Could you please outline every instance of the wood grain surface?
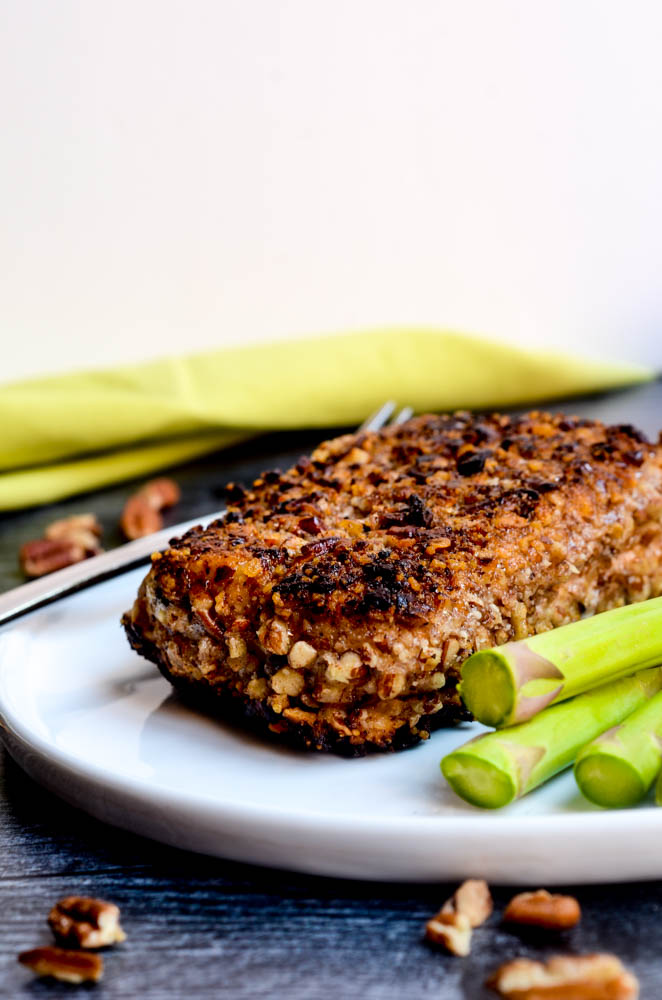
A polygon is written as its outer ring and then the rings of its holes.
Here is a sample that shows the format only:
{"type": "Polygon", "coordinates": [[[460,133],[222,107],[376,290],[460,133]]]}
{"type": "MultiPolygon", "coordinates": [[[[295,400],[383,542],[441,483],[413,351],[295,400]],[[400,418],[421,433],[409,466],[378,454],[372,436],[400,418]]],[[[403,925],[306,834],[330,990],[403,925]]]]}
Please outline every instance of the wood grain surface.
{"type": "MultiPolygon", "coordinates": [[[[3,923],[0,938],[0,997],[71,998],[77,988],[34,979],[15,961],[18,951],[50,942],[45,918],[54,900],[70,893],[102,896],[120,904],[128,941],[104,954],[106,969],[103,981],[93,988],[79,987],[80,994],[104,998],[142,998],[146,1000],[291,998],[295,1000],[429,1000],[484,1000],[493,995],[482,986],[496,965],[518,955],[543,957],[558,951],[612,950],[639,975],[644,1000],[662,998],[662,882],[568,888],[581,902],[584,915],[579,927],[563,935],[520,934],[500,924],[500,912],[514,890],[494,886],[496,913],[475,935],[473,952],[466,960],[435,952],[422,942],[423,924],[454,888],[442,885],[416,886],[340,881],[255,868],[188,854],[106,827],[41,790],[4,754],[0,755],[0,903],[3,923]]],[[[182,504],[170,514],[172,523],[220,508],[223,483],[233,478],[248,480],[266,467],[281,467],[314,445],[320,433],[274,435],[178,469],[174,474],[184,489],[182,504]]],[[[0,520],[0,591],[23,582],[15,558],[20,542],[39,535],[46,523],[67,513],[95,511],[106,527],[106,545],[119,543],[117,524],[122,504],[136,484],[128,484],[56,505],[5,516],[0,520]]],[[[662,382],[644,388],[564,405],[566,411],[637,425],[652,434],[662,425],[662,382]]]]}

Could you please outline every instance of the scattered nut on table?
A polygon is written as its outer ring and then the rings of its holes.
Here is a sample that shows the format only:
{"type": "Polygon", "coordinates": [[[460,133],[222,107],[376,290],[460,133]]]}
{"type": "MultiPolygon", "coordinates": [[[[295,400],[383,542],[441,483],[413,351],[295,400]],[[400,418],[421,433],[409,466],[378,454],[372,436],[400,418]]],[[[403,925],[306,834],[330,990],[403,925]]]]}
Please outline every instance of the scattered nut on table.
{"type": "Polygon", "coordinates": [[[87,897],[69,896],[57,902],[48,916],[48,922],[58,943],[86,949],[100,948],[124,941],[126,936],[119,923],[120,911],[115,904],[99,899],[87,897]]]}
{"type": "Polygon", "coordinates": [[[427,922],[425,932],[426,939],[436,945],[441,945],[454,955],[465,956],[470,953],[472,929],[484,923],[492,913],[493,907],[492,899],[487,883],[483,880],[470,879],[462,883],[451,898],[445,902],[440,911],[427,922]]]}
{"type": "Polygon", "coordinates": [[[19,553],[19,562],[25,575],[34,578],[42,576],[86,559],[85,551],[79,545],[61,540],[36,539],[21,546],[19,553]]]}
{"type": "Polygon", "coordinates": [[[103,974],[103,960],[99,955],[47,946],[36,948],[19,954],[18,961],[33,971],[37,976],[54,978],[61,981],[73,984],[80,984],[86,982],[96,982],[100,980],[103,974]]]}
{"type": "Polygon", "coordinates": [[[578,901],[572,896],[556,894],[550,894],[547,890],[542,889],[534,892],[526,892],[516,895],[508,904],[504,912],[503,918],[504,922],[536,927],[552,930],[564,930],[575,926],[581,918],[581,911],[578,901]]]}
{"type": "Polygon", "coordinates": [[[181,495],[179,487],[171,478],[160,478],[147,483],[135,494],[129,498],[124,507],[120,521],[120,527],[126,538],[133,540],[146,536],[160,530],[163,526],[162,510],[174,506],[179,500],[181,495]]]}
{"type": "Polygon", "coordinates": [[[39,577],[74,564],[103,551],[99,540],[103,529],[94,514],[86,513],[55,521],[46,527],[44,537],[27,542],[20,548],[19,561],[24,573],[30,577],[39,577]]]}
{"type": "Polygon", "coordinates": [[[487,982],[499,995],[507,1000],[636,1000],[639,994],[639,983],[615,955],[597,953],[582,955],[557,955],[544,962],[523,958],[519,958],[501,966],[487,982]]]}
{"type": "Polygon", "coordinates": [[[94,555],[102,551],[99,540],[103,532],[102,527],[94,513],[85,513],[58,520],[48,525],[44,534],[45,538],[51,540],[64,540],[80,545],[85,551],[86,555],[94,555]]]}

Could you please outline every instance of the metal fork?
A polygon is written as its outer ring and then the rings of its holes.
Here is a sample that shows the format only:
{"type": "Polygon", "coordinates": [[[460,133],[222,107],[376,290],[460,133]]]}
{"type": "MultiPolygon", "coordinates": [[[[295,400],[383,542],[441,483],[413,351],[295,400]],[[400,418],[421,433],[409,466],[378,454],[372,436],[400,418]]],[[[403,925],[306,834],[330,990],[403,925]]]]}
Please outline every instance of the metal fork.
{"type": "MultiPolygon", "coordinates": [[[[53,603],[59,599],[149,563],[151,553],[167,546],[173,534],[180,534],[197,525],[205,526],[224,515],[224,510],[187,521],[120,546],[112,550],[25,584],[0,596],[0,626],[37,608],[53,603]]],[[[409,419],[413,414],[411,407],[405,407],[396,413],[396,402],[389,401],[385,403],[358,428],[359,432],[376,431],[388,425],[395,426],[409,419]]]]}

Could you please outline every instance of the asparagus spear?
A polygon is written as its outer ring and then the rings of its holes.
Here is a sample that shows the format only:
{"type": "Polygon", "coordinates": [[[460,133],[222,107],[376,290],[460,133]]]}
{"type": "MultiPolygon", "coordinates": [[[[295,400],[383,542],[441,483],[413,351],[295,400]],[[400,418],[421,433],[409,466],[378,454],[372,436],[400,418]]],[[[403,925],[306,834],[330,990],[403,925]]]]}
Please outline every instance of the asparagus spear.
{"type": "Polygon", "coordinates": [[[614,681],[547,709],[532,719],[504,731],[491,732],[480,736],[447,755],[441,762],[442,772],[457,794],[473,804],[487,808],[498,808],[523,795],[571,764],[580,749],[611,726],[617,725],[662,689],[662,668],[658,667],[641,671],[632,676],[614,681]]]}
{"type": "Polygon", "coordinates": [[[635,804],[643,798],[650,788],[662,765],[662,692],[659,692],[630,716],[621,724],[613,727],[583,748],[576,759],[574,772],[578,786],[586,798],[598,805],[609,808],[627,807],[635,804]]]}
{"type": "Polygon", "coordinates": [[[657,806],[662,806],[662,772],[661,772],[656,787],[655,798],[657,806]]]}
{"type": "Polygon", "coordinates": [[[525,721],[548,706],[640,669],[662,663],[662,597],[609,611],[532,637],[473,654],[463,665],[460,692],[467,707],[478,721],[497,728],[525,721]]]}

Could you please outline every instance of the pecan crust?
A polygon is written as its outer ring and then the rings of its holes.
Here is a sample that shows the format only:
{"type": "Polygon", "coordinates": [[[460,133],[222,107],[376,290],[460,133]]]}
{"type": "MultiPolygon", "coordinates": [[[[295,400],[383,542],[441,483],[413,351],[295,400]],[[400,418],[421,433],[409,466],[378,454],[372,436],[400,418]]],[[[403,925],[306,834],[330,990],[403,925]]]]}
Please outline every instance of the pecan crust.
{"type": "Polygon", "coordinates": [[[154,649],[167,674],[191,681],[211,703],[220,691],[247,703],[247,715],[259,713],[262,702],[279,718],[268,722],[284,735],[299,727],[305,744],[316,748],[344,740],[385,750],[427,737],[427,718],[449,706],[446,718],[457,718],[456,684],[461,663],[474,650],[522,638],[596,612],[662,593],[662,450],[628,428],[535,412],[523,416],[427,415],[376,433],[351,434],[326,443],[285,473],[265,473],[248,488],[231,487],[227,517],[204,528],[194,528],[156,555],[134,607],[123,619],[132,644],[142,650],[154,649]],[[301,672],[300,679],[281,671],[288,666],[301,672]]]}

